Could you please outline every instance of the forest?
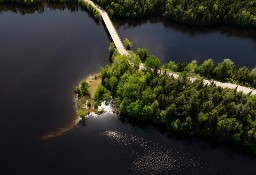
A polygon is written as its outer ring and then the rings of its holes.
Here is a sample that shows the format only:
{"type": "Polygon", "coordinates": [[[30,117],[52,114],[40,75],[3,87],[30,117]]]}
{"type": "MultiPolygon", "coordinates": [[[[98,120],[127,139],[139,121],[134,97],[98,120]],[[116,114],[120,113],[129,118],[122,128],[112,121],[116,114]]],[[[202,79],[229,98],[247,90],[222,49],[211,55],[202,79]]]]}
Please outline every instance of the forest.
{"type": "Polygon", "coordinates": [[[110,15],[114,15],[119,17],[140,18],[144,17],[157,15],[163,16],[173,21],[189,24],[198,25],[215,25],[226,24],[246,26],[256,26],[256,0],[244,0],[240,1],[236,0],[184,0],[120,0],[92,0],[107,10],[110,15]]]}
{"type": "MultiPolygon", "coordinates": [[[[107,11],[110,16],[124,17],[129,18],[143,18],[151,16],[162,16],[173,21],[181,23],[196,25],[233,25],[255,27],[256,25],[256,0],[245,0],[241,1],[231,0],[195,0],[191,1],[185,0],[121,0],[93,0],[94,2],[103,7],[107,11]]],[[[74,6],[74,4],[84,4],[83,0],[0,0],[0,2],[3,6],[10,5],[27,6],[34,7],[38,5],[41,5],[46,2],[53,4],[65,4],[74,6]]],[[[87,11],[91,12],[92,10],[94,16],[94,10],[90,9],[87,11]]]]}
{"type": "Polygon", "coordinates": [[[234,142],[247,147],[256,152],[256,95],[245,94],[234,89],[229,89],[218,87],[215,84],[205,85],[201,79],[192,82],[188,79],[188,75],[187,71],[181,72],[179,77],[175,78],[167,74],[166,70],[163,71],[161,64],[158,58],[147,53],[145,49],[138,49],[137,53],[130,52],[130,56],[122,56],[113,51],[113,44],[109,49],[112,56],[113,64],[101,68],[101,85],[98,87],[94,97],[98,104],[104,100],[108,101],[112,99],[117,112],[120,116],[154,124],[159,125],[167,131],[181,133],[184,135],[198,135],[213,138],[217,140],[234,142]],[[139,66],[141,62],[144,62],[144,67],[139,66]]]}
{"type": "Polygon", "coordinates": [[[198,65],[196,60],[191,61],[190,63],[182,62],[177,62],[171,61],[165,65],[163,67],[173,72],[182,72],[187,71],[188,75],[197,77],[198,75],[205,78],[210,79],[217,80],[223,82],[228,82],[254,88],[256,88],[256,68],[250,69],[249,68],[244,66],[242,67],[237,68],[234,62],[227,58],[222,61],[223,62],[218,63],[218,64],[213,61],[213,59],[208,59],[204,61],[201,65],[198,65]]]}

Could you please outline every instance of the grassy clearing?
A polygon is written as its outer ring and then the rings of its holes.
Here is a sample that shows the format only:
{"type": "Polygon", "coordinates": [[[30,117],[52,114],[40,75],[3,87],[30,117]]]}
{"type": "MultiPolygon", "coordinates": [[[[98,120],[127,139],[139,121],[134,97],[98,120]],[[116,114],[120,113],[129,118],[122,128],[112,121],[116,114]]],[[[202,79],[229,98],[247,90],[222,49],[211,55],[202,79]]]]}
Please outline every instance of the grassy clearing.
{"type": "Polygon", "coordinates": [[[93,76],[89,76],[86,80],[87,84],[88,82],[89,87],[89,91],[91,95],[92,99],[93,99],[98,86],[101,84],[101,79],[99,74],[94,74],[93,76]]]}
{"type": "Polygon", "coordinates": [[[95,106],[95,101],[94,99],[95,93],[98,87],[101,83],[101,79],[99,74],[95,74],[91,76],[80,82],[78,86],[76,87],[75,87],[74,91],[77,95],[76,100],[76,113],[78,117],[83,118],[88,115],[92,112],[97,112],[97,109],[93,106],[95,106]]]}

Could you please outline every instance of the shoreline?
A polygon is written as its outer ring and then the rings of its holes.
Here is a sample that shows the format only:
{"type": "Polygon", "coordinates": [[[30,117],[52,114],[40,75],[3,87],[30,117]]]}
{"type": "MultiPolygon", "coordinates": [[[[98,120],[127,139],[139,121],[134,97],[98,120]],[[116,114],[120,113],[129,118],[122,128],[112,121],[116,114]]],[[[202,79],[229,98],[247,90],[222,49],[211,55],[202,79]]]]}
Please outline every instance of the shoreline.
{"type": "MultiPolygon", "coordinates": [[[[90,117],[96,117],[106,113],[110,113],[114,114],[113,110],[114,111],[120,111],[120,107],[115,108],[111,106],[112,96],[106,101],[110,104],[106,104],[105,100],[101,98],[95,98],[95,94],[96,94],[100,86],[104,87],[105,82],[105,78],[102,85],[102,75],[104,79],[104,74],[100,73],[96,73],[94,74],[89,74],[86,78],[82,79],[74,89],[74,105],[76,113],[73,121],[67,127],[63,128],[58,128],[54,131],[41,138],[41,140],[45,140],[53,138],[59,136],[73,128],[79,124],[83,126],[86,122],[86,119],[90,117]],[[83,90],[83,84],[87,85],[85,90],[88,90],[88,93],[79,97],[79,93],[75,92],[78,88],[83,90]]],[[[149,120],[145,120],[138,118],[140,122],[145,122],[153,125],[158,123],[161,127],[162,124],[166,127],[166,131],[172,133],[172,130],[166,126],[164,123],[160,123],[149,120]]],[[[234,87],[223,87],[223,85],[219,85],[214,81],[216,86],[220,86],[223,89],[235,89],[239,91],[238,86],[233,83],[234,87]]],[[[167,72],[169,73],[165,74],[169,77],[174,77],[174,79],[179,79],[179,74],[167,72]]],[[[250,149],[250,148],[243,144],[226,139],[220,141],[234,143],[240,145],[242,145],[250,149]]],[[[192,83],[200,80],[196,78],[187,77],[190,82],[192,83]]],[[[135,66],[134,63],[129,62],[130,59],[127,56],[126,60],[127,64],[133,67],[135,66]]],[[[204,79],[202,80],[206,86],[210,86],[211,81],[204,79]]],[[[139,71],[145,71],[146,73],[145,65],[141,66],[141,64],[138,68],[139,71]]],[[[177,130],[173,130],[173,133],[180,133],[186,136],[187,134],[181,131],[177,130]]],[[[128,119],[131,117],[127,116],[121,114],[121,116],[117,114],[118,118],[122,116],[128,119]]],[[[213,137],[210,135],[205,137],[207,137],[216,139],[218,142],[218,137],[213,137]]],[[[194,134],[200,136],[206,136],[199,133],[194,134]]],[[[114,65],[116,66],[119,65],[114,62],[111,67],[114,65]]],[[[158,72],[159,75],[162,75],[162,72],[158,72]]],[[[249,94],[254,96],[254,93],[249,94]]],[[[102,91],[105,93],[107,92],[104,90],[102,91]]],[[[222,84],[228,84],[227,82],[222,84]]],[[[119,54],[115,56],[118,57],[119,54]]],[[[244,94],[245,93],[243,89],[244,94]]],[[[82,93],[84,92],[79,92],[82,93]]]]}
{"type": "MultiPolygon", "coordinates": [[[[24,1],[16,1],[10,2],[7,0],[2,1],[4,2],[0,2],[0,6],[6,7],[1,11],[0,9],[0,13],[6,11],[13,11],[13,8],[8,9],[8,7],[12,7],[16,8],[15,12],[16,11],[20,12],[22,15],[26,14],[25,10],[31,8],[32,11],[28,11],[27,15],[32,13],[31,12],[39,11],[43,11],[43,10],[47,4],[51,4],[48,6],[51,8],[56,8],[56,5],[60,5],[63,6],[59,9],[63,9],[63,7],[70,8],[72,10],[78,10],[87,11],[94,19],[99,20],[99,15],[96,9],[96,11],[95,12],[95,7],[89,2],[97,3],[97,0],[77,0],[73,2],[68,1],[66,0],[62,1],[58,0],[53,2],[47,2],[43,0],[31,1],[33,2],[22,0],[24,1]],[[88,3],[86,4],[83,3],[88,3]]],[[[226,21],[223,19],[219,19],[219,21],[215,22],[206,22],[202,23],[197,21],[198,20],[188,21],[184,21],[181,19],[175,19],[174,17],[170,17],[166,16],[160,12],[161,13],[157,13],[155,12],[153,13],[149,13],[142,16],[137,16],[133,17],[129,16],[121,16],[115,13],[112,16],[116,18],[128,20],[147,20],[150,18],[156,18],[160,17],[171,22],[173,22],[182,25],[187,25],[191,27],[204,27],[208,28],[217,27],[224,27],[226,26],[237,29],[250,29],[254,30],[256,28],[256,24],[248,22],[244,24],[242,23],[238,23],[226,21]]],[[[101,5],[103,4],[97,4],[98,7],[99,5],[102,9],[106,9],[101,5]]]]}
{"type": "Polygon", "coordinates": [[[84,79],[79,82],[77,87],[84,81],[88,83],[90,96],[83,96],[79,98],[77,94],[74,95],[74,99],[76,114],[75,116],[76,120],[75,120],[77,124],[78,122],[82,120],[91,116],[93,116],[95,117],[102,114],[106,113],[110,113],[114,114],[114,110],[110,102],[109,104],[105,104],[108,102],[104,101],[102,101],[99,105],[95,100],[95,94],[98,88],[101,84],[101,80],[100,73],[94,73],[96,74],[89,75],[84,79]],[[83,108],[86,112],[85,115],[81,116],[78,111],[79,109],[79,104],[80,106],[82,102],[83,104],[83,108]]]}
{"type": "Polygon", "coordinates": [[[120,54],[113,55],[112,60],[113,62],[111,66],[107,66],[101,69],[102,88],[100,88],[101,96],[98,96],[97,100],[102,101],[108,97],[110,92],[114,100],[114,105],[120,117],[130,118],[141,121],[143,123],[155,124],[163,126],[167,132],[175,133],[179,132],[183,135],[197,135],[224,141],[235,143],[242,145],[255,152],[255,143],[252,139],[254,132],[253,124],[256,120],[249,117],[254,115],[255,109],[253,105],[256,99],[255,92],[248,88],[229,83],[214,81],[212,82],[206,79],[200,79],[187,76],[186,71],[180,72],[181,75],[168,72],[161,72],[162,67],[158,58],[138,51],[138,53],[130,54],[130,56],[120,56],[120,54]],[[138,54],[141,60],[134,59],[138,54]],[[240,116],[250,116],[244,119],[240,116]],[[146,54],[146,59],[143,58],[146,54]],[[251,104],[250,109],[248,105],[251,104]]]}
{"type": "MultiPolygon", "coordinates": [[[[75,93],[73,91],[72,100],[73,98],[74,108],[74,114],[70,121],[65,127],[57,128],[55,130],[51,131],[44,135],[39,138],[40,141],[44,141],[47,140],[60,136],[66,132],[67,132],[75,127],[80,123],[82,122],[83,123],[85,119],[92,116],[92,117],[96,117],[100,115],[109,112],[104,112],[100,114],[96,114],[95,111],[91,110],[89,114],[84,116],[84,118],[81,118],[78,114],[77,116],[78,104],[79,100],[77,94],[73,94],[75,93]]],[[[97,83],[95,84],[94,85],[95,81],[93,81],[94,77],[98,75],[100,73],[94,73],[96,74],[86,76],[83,80],[79,81],[79,84],[84,80],[88,82],[88,83],[91,87],[90,91],[93,95],[94,94],[99,84],[98,84],[100,80],[99,78],[97,83]]]]}
{"type": "MultiPolygon", "coordinates": [[[[224,130],[223,132],[218,133],[216,128],[207,125],[210,121],[209,117],[213,112],[208,109],[212,108],[214,109],[219,106],[213,106],[212,101],[209,100],[210,103],[203,101],[207,110],[205,109],[206,113],[202,112],[202,105],[198,110],[200,113],[193,116],[192,113],[184,118],[183,113],[179,113],[175,110],[180,110],[178,101],[162,99],[160,100],[156,98],[156,96],[165,95],[169,98],[176,99],[176,96],[182,94],[182,89],[185,85],[181,88],[177,88],[172,91],[178,93],[172,97],[168,89],[169,88],[163,86],[166,90],[166,94],[160,91],[162,87],[156,89],[155,84],[151,83],[154,79],[160,81],[157,71],[162,67],[159,60],[151,55],[147,55],[145,63],[147,70],[139,72],[142,74],[136,74],[136,64],[142,60],[135,60],[131,60],[133,55],[129,58],[127,54],[123,54],[123,58],[117,58],[120,62],[113,63],[109,69],[112,69],[110,74],[107,70],[105,73],[105,77],[102,73],[102,78],[99,74],[89,75],[84,81],[83,79],[73,91],[77,94],[74,98],[76,115],[73,126],[81,122],[85,124],[85,119],[91,116],[96,116],[105,112],[113,112],[113,109],[110,104],[111,103],[112,96],[119,98],[116,104],[120,105],[116,109],[120,115],[128,118],[136,117],[141,118],[142,121],[150,121],[150,123],[159,123],[165,125],[170,132],[175,131],[182,131],[184,134],[194,132],[200,135],[207,135],[207,137],[216,136],[218,138],[223,136],[225,140],[239,143],[253,149],[254,144],[250,142],[249,136],[240,140],[240,135],[247,131],[244,127],[238,131],[232,131],[238,135],[235,135],[231,132],[225,135],[226,129],[227,127],[222,124],[224,122],[230,122],[228,117],[224,117],[221,121],[218,117],[222,112],[216,113],[219,115],[214,115],[217,123],[215,125],[224,130]],[[129,76],[132,84],[133,82],[135,87],[125,98],[119,91],[119,97],[117,94],[117,87],[122,80],[123,82],[122,89],[128,88],[123,84],[130,83],[120,79],[120,78],[126,70],[127,71],[127,79],[129,76]],[[141,82],[144,86],[139,89],[136,89],[139,83],[134,83],[135,80],[139,77],[146,80],[148,78],[149,83],[141,82]],[[126,66],[123,67],[118,67],[121,61],[126,66]],[[113,71],[117,69],[119,70],[119,74],[113,71]],[[243,140],[247,141],[248,138],[248,143],[243,144],[243,140]],[[141,93],[140,97],[132,94],[137,94],[141,93]],[[129,66],[130,72],[125,68],[129,66]],[[150,77],[145,77],[148,72],[150,77]],[[158,104],[163,101],[162,106],[158,104]],[[161,95],[157,94],[158,89],[161,95]],[[109,103],[109,104],[106,104],[106,98],[109,103]],[[99,93],[97,98],[95,93],[99,93]],[[172,117],[176,115],[178,116],[176,118],[172,117]],[[151,96],[155,94],[155,98],[151,96]],[[230,139],[228,134],[232,137],[230,139]],[[170,107],[166,106],[167,103],[170,107]],[[200,129],[200,124],[202,125],[200,129]]],[[[178,80],[174,80],[174,82],[179,82],[186,84],[186,78],[187,78],[192,82],[190,86],[195,89],[195,85],[192,84],[199,79],[189,77],[185,77],[177,78],[177,74],[168,74],[169,78],[173,76],[178,80]]],[[[238,89],[238,85],[214,81],[216,86],[222,87],[222,91],[226,89],[236,89],[235,94],[238,89]]],[[[49,134],[46,138],[51,138],[60,135],[74,127],[68,127],[59,129],[49,134]]],[[[208,91],[203,85],[202,87],[198,87],[198,91],[208,93],[209,90],[216,91],[215,87],[211,87],[208,91]]],[[[192,103],[186,104],[186,100],[189,96],[185,98],[184,95],[177,99],[180,99],[181,107],[183,103],[191,107],[192,103]]],[[[237,119],[238,115],[234,115],[234,126],[243,122],[237,119]]],[[[210,87],[211,82],[203,78],[203,83],[210,87]]],[[[250,94],[246,89],[242,89],[243,92],[252,95],[253,90],[250,94]]],[[[227,95],[228,91],[224,92],[220,94],[227,95]]],[[[232,107],[238,105],[233,102],[232,107]]],[[[226,110],[226,116],[230,115],[226,110]]],[[[187,90],[187,94],[190,94],[189,90],[187,90]]],[[[116,54],[117,57],[122,54],[116,54]]],[[[125,91],[121,92],[125,95],[125,91]]],[[[89,0],[83,0],[89,2],[89,0]]],[[[241,105],[245,105],[242,102],[241,105]]]]}

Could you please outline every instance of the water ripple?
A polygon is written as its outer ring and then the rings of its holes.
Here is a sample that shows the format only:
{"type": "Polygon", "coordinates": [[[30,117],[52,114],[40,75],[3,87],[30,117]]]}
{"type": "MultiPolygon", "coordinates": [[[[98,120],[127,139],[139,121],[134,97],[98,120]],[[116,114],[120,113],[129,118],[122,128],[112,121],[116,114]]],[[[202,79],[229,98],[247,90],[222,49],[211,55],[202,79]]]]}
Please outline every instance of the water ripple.
{"type": "Polygon", "coordinates": [[[192,155],[188,153],[179,151],[174,148],[167,148],[162,145],[146,140],[141,137],[125,134],[127,133],[116,131],[107,131],[99,133],[99,135],[118,145],[125,146],[124,153],[128,155],[126,157],[131,159],[132,164],[129,169],[125,174],[130,175],[136,174],[145,175],[165,175],[169,174],[178,175],[206,175],[226,175],[230,174],[230,173],[215,166],[215,165],[206,163],[198,157],[192,155]]]}

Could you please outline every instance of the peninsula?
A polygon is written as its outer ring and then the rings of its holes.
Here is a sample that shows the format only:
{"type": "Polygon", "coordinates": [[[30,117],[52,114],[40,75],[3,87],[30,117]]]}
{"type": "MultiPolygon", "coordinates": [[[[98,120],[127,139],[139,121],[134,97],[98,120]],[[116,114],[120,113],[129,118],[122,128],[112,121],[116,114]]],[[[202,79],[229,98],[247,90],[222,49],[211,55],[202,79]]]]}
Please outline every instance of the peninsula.
{"type": "MultiPolygon", "coordinates": [[[[247,94],[247,91],[238,91],[238,88],[231,89],[222,87],[214,82],[206,84],[202,78],[197,78],[192,81],[188,76],[187,71],[179,72],[179,76],[175,76],[163,68],[166,66],[161,66],[158,58],[148,54],[141,54],[139,48],[137,53],[129,51],[129,55],[121,55],[116,51],[112,56],[113,63],[102,68],[99,76],[101,81],[96,90],[93,97],[95,108],[104,101],[111,103],[118,115],[129,118],[158,125],[168,131],[176,133],[181,133],[185,135],[197,135],[210,137],[218,140],[235,142],[252,149],[255,153],[256,149],[255,140],[256,136],[255,127],[256,123],[255,119],[256,113],[256,96],[251,93],[247,94]]],[[[85,87],[90,87],[90,81],[85,87]]]]}
{"type": "MultiPolygon", "coordinates": [[[[226,0],[221,2],[217,1],[173,1],[169,0],[159,1],[154,0],[142,1],[124,1],[80,0],[72,1],[64,0],[60,0],[53,3],[72,3],[83,9],[87,10],[96,20],[102,19],[114,43],[110,45],[109,49],[111,57],[113,63],[102,68],[99,75],[94,76],[86,81],[82,81],[74,90],[78,98],[78,105],[77,110],[79,116],[84,117],[94,110],[103,102],[111,103],[115,110],[120,116],[151,123],[160,126],[170,132],[179,133],[186,135],[196,135],[205,136],[219,140],[234,142],[247,147],[256,152],[256,128],[256,91],[252,88],[256,88],[256,69],[251,70],[245,67],[240,68],[236,68],[234,63],[229,59],[225,59],[223,62],[216,64],[210,59],[199,65],[194,61],[190,63],[182,63],[170,62],[165,65],[161,65],[159,59],[154,56],[149,54],[145,49],[138,49],[137,52],[130,51],[132,44],[128,39],[125,39],[123,44],[108,15],[114,15],[119,17],[138,18],[155,15],[159,15],[174,21],[188,24],[203,25],[218,25],[227,24],[250,27],[255,27],[256,23],[255,2],[247,0],[243,1],[226,0]]],[[[11,3],[16,3],[20,6],[35,7],[43,4],[44,0],[14,1],[1,0],[0,3],[7,5],[11,3]]]]}

